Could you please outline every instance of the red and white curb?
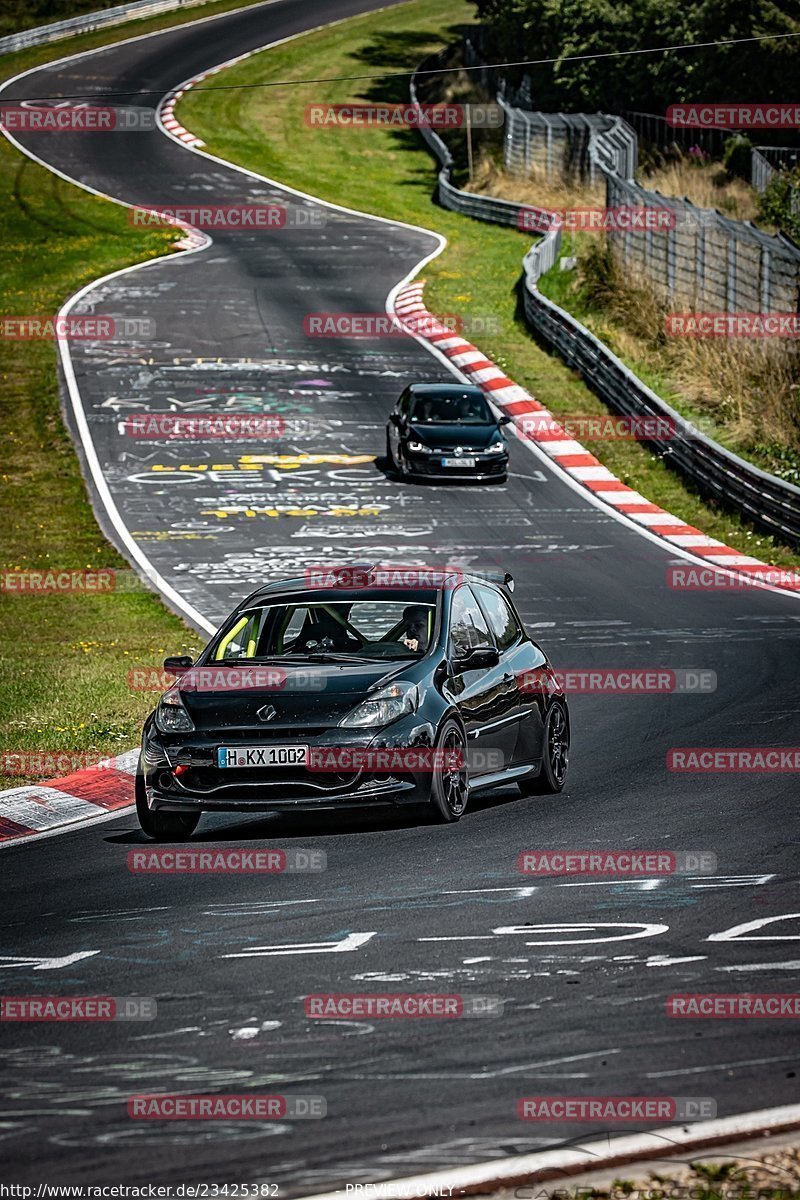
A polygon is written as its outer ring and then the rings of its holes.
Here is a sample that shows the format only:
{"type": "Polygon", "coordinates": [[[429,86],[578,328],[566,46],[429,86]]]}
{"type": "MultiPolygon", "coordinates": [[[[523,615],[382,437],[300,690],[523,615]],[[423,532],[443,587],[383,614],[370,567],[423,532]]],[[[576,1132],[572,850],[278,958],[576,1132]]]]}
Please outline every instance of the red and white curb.
{"type": "Polygon", "coordinates": [[[302,1198],[306,1200],[337,1200],[358,1195],[375,1200],[414,1200],[421,1197],[481,1194],[529,1183],[556,1180],[645,1161],[668,1163],[671,1156],[680,1155],[680,1164],[693,1152],[744,1141],[750,1138],[800,1129],[800,1105],[788,1105],[690,1125],[662,1128],[649,1132],[599,1140],[582,1145],[519,1156],[382,1182],[348,1186],[350,1191],[343,1189],[302,1198]]]}
{"type": "Polygon", "coordinates": [[[764,585],[800,593],[800,575],[774,568],[706,534],[656,505],[621,481],[560,426],[557,419],[524,388],[516,384],[475,346],[438,321],[427,309],[423,300],[424,280],[403,287],[394,298],[394,312],[409,331],[426,340],[464,375],[479,386],[504,414],[510,416],[522,437],[533,442],[556,464],[598,499],[669,543],[715,567],[758,576],[768,572],[764,585]]]}
{"type": "MultiPolygon", "coordinates": [[[[192,147],[200,147],[205,144],[201,139],[194,135],[179,123],[174,114],[174,109],[176,104],[184,94],[184,90],[180,89],[169,94],[160,107],[160,121],[172,136],[192,147]]],[[[194,83],[205,77],[198,76],[190,82],[194,83]]]]}
{"type": "Polygon", "coordinates": [[[73,825],[99,820],[120,809],[130,806],[134,800],[134,780],[139,754],[137,749],[107,760],[105,764],[81,770],[62,777],[16,788],[0,793],[0,847],[73,825]]]}

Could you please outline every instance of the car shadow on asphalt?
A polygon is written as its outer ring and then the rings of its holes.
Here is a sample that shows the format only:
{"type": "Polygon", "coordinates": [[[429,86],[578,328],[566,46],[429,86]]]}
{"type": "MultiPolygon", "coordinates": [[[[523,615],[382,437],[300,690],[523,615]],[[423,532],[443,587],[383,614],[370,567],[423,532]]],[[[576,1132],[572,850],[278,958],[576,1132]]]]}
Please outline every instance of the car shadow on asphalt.
{"type": "MultiPolygon", "coordinates": [[[[277,837],[307,840],[311,837],[325,837],[358,834],[378,834],[417,829],[424,833],[452,834],[458,825],[449,826],[435,821],[424,807],[403,809],[388,805],[365,808],[322,812],[306,811],[247,814],[226,813],[205,814],[197,831],[182,841],[168,844],[199,845],[232,841],[274,841],[277,837]]],[[[461,821],[465,822],[510,803],[526,804],[513,784],[499,789],[473,795],[461,821]]],[[[104,840],[111,844],[154,844],[135,826],[129,830],[107,836],[104,840]]]]}

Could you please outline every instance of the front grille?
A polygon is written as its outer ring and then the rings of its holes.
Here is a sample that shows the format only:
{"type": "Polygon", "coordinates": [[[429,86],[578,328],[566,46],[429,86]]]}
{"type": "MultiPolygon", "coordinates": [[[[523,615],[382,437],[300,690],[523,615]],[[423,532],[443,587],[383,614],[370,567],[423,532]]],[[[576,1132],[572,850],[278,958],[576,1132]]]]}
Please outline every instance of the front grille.
{"type": "Polygon", "coordinates": [[[352,787],[360,777],[360,772],[331,772],[309,771],[301,767],[277,767],[273,769],[253,768],[232,769],[228,770],[211,767],[197,766],[182,774],[180,778],[180,787],[189,792],[208,792],[264,789],[269,790],[307,791],[311,794],[323,794],[352,787]]]}

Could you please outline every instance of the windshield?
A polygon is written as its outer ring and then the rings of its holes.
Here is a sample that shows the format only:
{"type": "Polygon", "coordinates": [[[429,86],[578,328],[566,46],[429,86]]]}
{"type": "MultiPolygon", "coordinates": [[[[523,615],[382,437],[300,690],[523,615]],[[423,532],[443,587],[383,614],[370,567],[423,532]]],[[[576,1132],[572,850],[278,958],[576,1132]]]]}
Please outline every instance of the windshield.
{"type": "Polygon", "coordinates": [[[454,423],[479,424],[494,424],[494,418],[483,396],[467,391],[461,393],[456,392],[440,393],[425,393],[415,396],[410,416],[411,421],[418,424],[450,424],[454,423]]]}
{"type": "Polygon", "coordinates": [[[224,627],[212,655],[212,660],[221,662],[260,661],[281,658],[315,660],[402,659],[422,657],[432,643],[435,615],[435,603],[432,592],[430,602],[421,603],[399,598],[285,603],[255,606],[239,613],[224,627]]]}

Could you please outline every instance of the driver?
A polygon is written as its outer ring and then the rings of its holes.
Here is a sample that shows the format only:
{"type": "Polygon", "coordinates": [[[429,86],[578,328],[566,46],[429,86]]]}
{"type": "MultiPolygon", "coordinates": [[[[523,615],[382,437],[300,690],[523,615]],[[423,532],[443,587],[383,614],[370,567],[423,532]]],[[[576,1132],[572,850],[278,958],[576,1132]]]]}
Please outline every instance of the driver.
{"type": "Polygon", "coordinates": [[[402,638],[402,643],[410,649],[419,653],[424,653],[428,648],[429,641],[428,636],[428,616],[429,610],[423,605],[412,605],[404,608],[403,617],[405,625],[405,631],[402,638]]]}
{"type": "MultiPolygon", "coordinates": [[[[329,612],[324,609],[317,609],[314,615],[316,619],[312,624],[307,621],[307,628],[301,641],[305,649],[313,648],[312,643],[322,649],[341,651],[352,649],[356,642],[349,633],[344,625],[329,612]]],[[[343,621],[348,621],[351,605],[337,605],[336,609],[343,621]]]]}

